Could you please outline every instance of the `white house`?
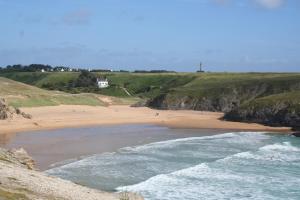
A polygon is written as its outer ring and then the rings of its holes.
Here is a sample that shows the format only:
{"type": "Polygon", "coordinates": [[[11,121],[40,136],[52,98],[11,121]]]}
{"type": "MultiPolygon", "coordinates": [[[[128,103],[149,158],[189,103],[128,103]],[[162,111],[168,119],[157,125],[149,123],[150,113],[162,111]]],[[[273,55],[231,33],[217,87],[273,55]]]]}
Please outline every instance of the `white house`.
{"type": "Polygon", "coordinates": [[[97,78],[97,83],[99,88],[105,88],[109,87],[109,84],[107,79],[105,78],[106,79],[101,78],[97,78]]]}
{"type": "Polygon", "coordinates": [[[46,71],[43,69],[40,71],[43,73],[46,71]]]}

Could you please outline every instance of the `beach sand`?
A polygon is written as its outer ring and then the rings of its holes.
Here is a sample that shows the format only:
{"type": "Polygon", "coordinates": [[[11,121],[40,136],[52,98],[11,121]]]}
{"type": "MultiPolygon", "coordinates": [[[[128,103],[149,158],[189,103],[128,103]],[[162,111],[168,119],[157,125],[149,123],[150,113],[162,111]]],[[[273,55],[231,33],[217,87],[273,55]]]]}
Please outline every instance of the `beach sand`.
{"type": "Polygon", "coordinates": [[[22,108],[23,111],[32,115],[32,119],[25,119],[20,117],[16,117],[10,120],[0,120],[0,134],[4,134],[37,130],[45,130],[72,127],[78,127],[100,125],[129,124],[151,124],[162,125],[170,127],[181,128],[232,129],[262,131],[274,131],[285,132],[290,130],[290,128],[284,127],[270,127],[252,123],[229,122],[220,120],[224,113],[178,110],[156,110],[144,107],[137,108],[124,105],[117,105],[105,107],[97,106],[65,105],[61,105],[59,106],[40,107],[30,108],[22,108]]]}

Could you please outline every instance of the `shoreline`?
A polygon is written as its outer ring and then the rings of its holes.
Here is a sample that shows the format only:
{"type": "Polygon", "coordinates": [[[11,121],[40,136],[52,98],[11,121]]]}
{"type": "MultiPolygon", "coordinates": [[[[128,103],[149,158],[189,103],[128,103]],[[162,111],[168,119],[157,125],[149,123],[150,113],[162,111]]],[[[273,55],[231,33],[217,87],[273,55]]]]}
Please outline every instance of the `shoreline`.
{"type": "Polygon", "coordinates": [[[249,131],[264,131],[288,133],[292,131],[290,127],[273,127],[252,123],[234,122],[224,121],[219,119],[225,114],[217,112],[196,111],[188,110],[156,110],[145,107],[141,107],[137,108],[123,105],[117,105],[105,107],[99,106],[63,105],[59,106],[40,107],[28,108],[20,108],[24,112],[32,115],[32,119],[26,119],[19,117],[14,117],[13,119],[0,121],[0,134],[10,134],[22,132],[48,130],[52,130],[64,128],[75,128],[96,126],[103,125],[142,124],[151,124],[165,126],[170,128],[201,129],[217,129],[249,131]]]}
{"type": "Polygon", "coordinates": [[[37,167],[41,170],[46,170],[55,167],[87,157],[97,154],[115,152],[123,148],[143,145],[163,141],[191,137],[200,137],[226,133],[229,130],[201,129],[172,129],[162,126],[143,124],[135,124],[133,125],[109,125],[81,128],[68,128],[46,131],[37,131],[20,133],[16,134],[11,138],[5,141],[0,139],[0,146],[7,149],[13,149],[24,148],[33,158],[36,162],[37,167]]]}

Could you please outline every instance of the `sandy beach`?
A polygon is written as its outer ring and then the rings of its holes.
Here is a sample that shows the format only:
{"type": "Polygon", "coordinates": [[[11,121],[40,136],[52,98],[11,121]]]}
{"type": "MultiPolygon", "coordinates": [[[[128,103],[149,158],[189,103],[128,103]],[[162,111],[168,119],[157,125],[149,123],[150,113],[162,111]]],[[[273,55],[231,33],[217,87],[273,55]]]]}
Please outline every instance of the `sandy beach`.
{"type": "Polygon", "coordinates": [[[98,125],[131,124],[154,124],[177,128],[185,128],[230,129],[256,131],[272,131],[285,132],[291,129],[287,127],[270,127],[252,123],[229,122],[220,120],[224,113],[195,111],[177,110],[155,110],[144,107],[137,108],[124,105],[117,105],[106,107],[67,105],[62,105],[60,106],[39,107],[31,108],[22,108],[23,111],[32,115],[32,119],[26,119],[18,117],[8,120],[4,120],[0,121],[0,134],[4,134],[37,130],[45,130],[72,127],[80,127],[98,125]]]}

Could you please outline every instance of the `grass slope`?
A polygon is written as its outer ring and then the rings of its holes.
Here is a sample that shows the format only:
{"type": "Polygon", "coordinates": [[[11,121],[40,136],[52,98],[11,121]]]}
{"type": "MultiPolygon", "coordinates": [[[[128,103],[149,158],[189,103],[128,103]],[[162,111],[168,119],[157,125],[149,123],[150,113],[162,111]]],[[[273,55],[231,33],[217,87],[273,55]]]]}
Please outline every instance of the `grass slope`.
{"type": "Polygon", "coordinates": [[[222,94],[230,93],[235,92],[253,92],[250,90],[261,86],[267,88],[263,95],[268,95],[276,93],[291,90],[290,86],[296,83],[300,83],[300,74],[278,73],[209,73],[200,75],[195,79],[184,86],[178,87],[173,90],[173,93],[178,94],[187,95],[195,97],[218,97],[222,94]]]}
{"type": "MultiPolygon", "coordinates": [[[[97,93],[105,95],[121,97],[128,97],[128,94],[122,89],[125,88],[134,96],[149,98],[154,97],[158,95],[162,92],[167,92],[171,88],[183,85],[191,81],[195,78],[194,74],[149,74],[115,73],[97,73],[98,76],[106,76],[109,80],[111,87],[97,91],[97,93]]],[[[66,72],[62,73],[58,72],[49,73],[33,72],[12,72],[10,73],[1,73],[0,76],[1,76],[35,86],[46,89],[55,90],[59,90],[72,93],[87,92],[89,91],[82,88],[73,88],[69,87],[69,83],[75,80],[79,75],[79,73],[73,72],[66,72]]]]}
{"type": "Polygon", "coordinates": [[[93,106],[100,105],[105,105],[96,95],[90,94],[69,94],[61,92],[51,91],[44,90],[39,88],[21,83],[5,78],[0,78],[0,96],[6,99],[10,105],[17,107],[24,107],[43,106],[47,106],[58,105],[62,104],[67,105],[71,104],[74,105],[89,105],[93,106]]]}

